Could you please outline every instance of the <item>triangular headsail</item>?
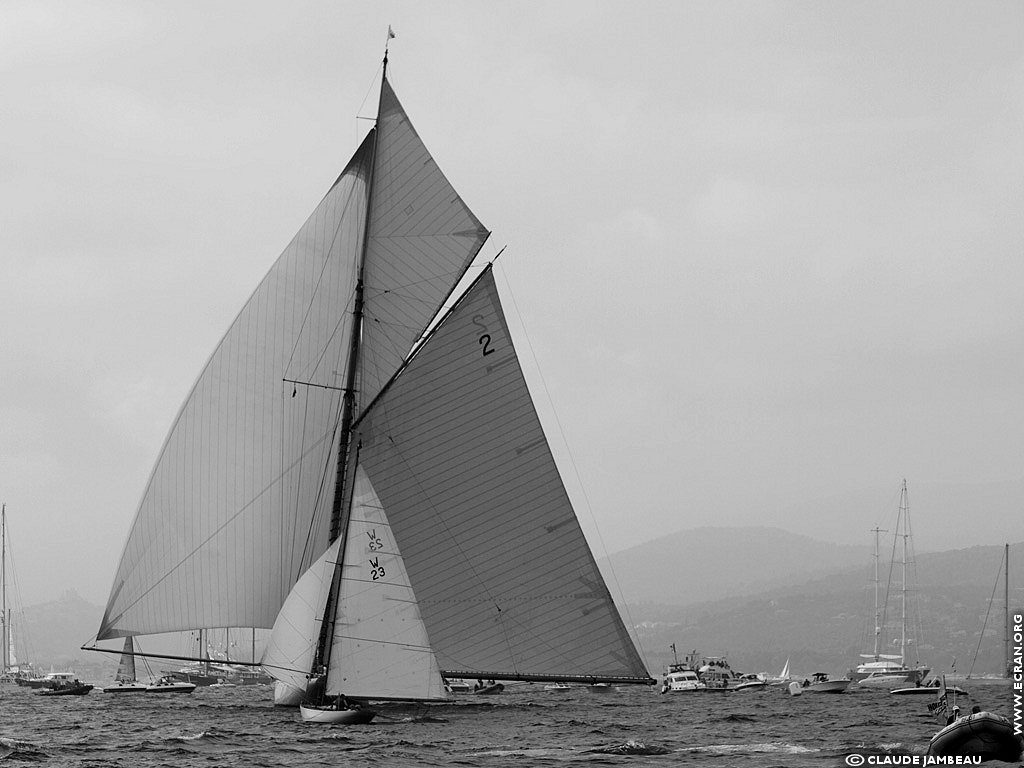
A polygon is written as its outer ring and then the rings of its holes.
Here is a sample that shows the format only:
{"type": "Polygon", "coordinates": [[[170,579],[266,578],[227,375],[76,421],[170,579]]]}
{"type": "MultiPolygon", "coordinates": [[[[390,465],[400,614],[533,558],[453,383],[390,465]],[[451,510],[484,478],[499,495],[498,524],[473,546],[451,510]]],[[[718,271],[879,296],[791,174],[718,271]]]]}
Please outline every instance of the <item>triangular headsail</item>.
{"type": "Polygon", "coordinates": [[[130,636],[125,638],[123,650],[116,673],[115,680],[122,682],[136,682],[135,652],[133,638],[130,636]]]}
{"type": "Polygon", "coordinates": [[[359,364],[359,389],[363,406],[369,403],[400,366],[416,340],[456,286],[489,235],[439,169],[402,108],[386,79],[382,85],[366,262],[364,267],[365,317],[362,328],[364,353],[359,364]]]}
{"type": "Polygon", "coordinates": [[[306,691],[313,660],[315,647],[334,570],[342,541],[339,537],[320,557],[297,582],[280,610],[261,661],[269,673],[297,697],[306,691]]]}
{"type": "Polygon", "coordinates": [[[356,474],[352,507],[348,529],[327,685],[327,694],[380,699],[445,700],[447,696],[440,673],[401,554],[389,525],[386,511],[361,467],[356,474]]]}
{"type": "Polygon", "coordinates": [[[645,682],[650,680],[624,627],[572,509],[537,416],[510,337],[491,271],[488,267],[357,426],[358,462],[377,492],[402,555],[432,644],[442,669],[451,676],[514,679],[569,679],[645,682]]]}

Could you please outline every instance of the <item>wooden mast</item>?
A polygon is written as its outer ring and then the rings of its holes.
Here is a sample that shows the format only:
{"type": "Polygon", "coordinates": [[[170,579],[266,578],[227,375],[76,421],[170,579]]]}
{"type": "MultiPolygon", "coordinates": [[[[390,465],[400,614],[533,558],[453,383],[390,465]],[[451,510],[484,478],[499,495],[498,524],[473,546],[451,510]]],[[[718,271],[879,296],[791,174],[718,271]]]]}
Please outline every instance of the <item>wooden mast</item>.
{"type": "Polygon", "coordinates": [[[357,275],[346,375],[337,462],[335,490],[332,506],[329,540],[332,543],[342,538],[324,611],[311,671],[311,679],[325,675],[329,664],[345,548],[346,511],[343,506],[347,494],[346,479],[351,437],[356,405],[355,388],[364,310],[364,272],[368,246],[380,116],[389,54],[386,47],[383,63],[381,87],[376,120],[370,145],[363,238],[357,275]]]}

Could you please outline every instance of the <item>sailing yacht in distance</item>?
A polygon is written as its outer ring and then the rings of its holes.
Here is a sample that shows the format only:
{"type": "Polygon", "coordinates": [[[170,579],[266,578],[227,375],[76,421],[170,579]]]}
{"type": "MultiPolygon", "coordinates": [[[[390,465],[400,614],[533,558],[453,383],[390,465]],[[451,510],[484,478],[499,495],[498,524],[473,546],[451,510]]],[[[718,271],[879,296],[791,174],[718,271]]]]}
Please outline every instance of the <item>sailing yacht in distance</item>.
{"type": "MultiPolygon", "coordinates": [[[[907,579],[908,552],[911,533],[908,496],[906,480],[903,479],[893,543],[902,541],[901,580],[901,629],[899,641],[900,654],[885,654],[880,652],[883,628],[883,617],[879,602],[879,536],[883,531],[877,527],[873,530],[875,537],[874,572],[874,645],[872,654],[862,654],[862,658],[869,659],[848,672],[847,677],[863,687],[898,687],[907,683],[917,684],[926,678],[930,670],[921,664],[919,659],[914,667],[907,666],[907,647],[913,647],[916,656],[918,644],[908,636],[907,579]]],[[[888,588],[884,605],[888,607],[888,588]]]]}
{"type": "Polygon", "coordinates": [[[16,641],[13,622],[13,611],[9,600],[8,573],[13,571],[13,560],[8,564],[10,557],[10,549],[6,513],[6,503],[0,506],[0,684],[9,683],[21,683],[35,678],[36,673],[31,663],[19,663],[16,651],[16,641]]]}
{"type": "Polygon", "coordinates": [[[147,691],[147,685],[138,682],[136,673],[134,639],[130,636],[125,638],[122,653],[113,683],[100,689],[104,693],[118,694],[133,693],[143,693],[147,691]]]}
{"type": "Polygon", "coordinates": [[[174,422],[137,511],[98,633],[97,640],[208,627],[273,627],[262,663],[278,681],[277,703],[302,703],[303,717],[318,722],[365,720],[368,711],[350,702],[390,700],[445,701],[444,678],[653,684],[611,598],[565,491],[516,356],[490,265],[482,266],[466,290],[450,302],[489,234],[446,179],[417,134],[388,80],[385,54],[377,119],[348,164],[242,310],[211,357],[174,422]]]}

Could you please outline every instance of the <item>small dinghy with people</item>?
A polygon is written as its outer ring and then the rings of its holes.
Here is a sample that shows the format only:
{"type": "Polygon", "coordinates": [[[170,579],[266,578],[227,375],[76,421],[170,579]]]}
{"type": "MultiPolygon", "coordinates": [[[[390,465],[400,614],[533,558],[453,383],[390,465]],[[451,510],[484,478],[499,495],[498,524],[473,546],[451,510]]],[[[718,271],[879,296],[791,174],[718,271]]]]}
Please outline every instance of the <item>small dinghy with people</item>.
{"type": "Polygon", "coordinates": [[[493,695],[501,693],[504,689],[504,685],[502,683],[498,683],[491,679],[485,683],[483,680],[479,680],[474,686],[473,693],[476,695],[493,695]]]}
{"type": "Polygon", "coordinates": [[[1016,762],[1020,760],[1024,746],[1021,736],[1015,735],[1012,723],[1006,717],[986,711],[978,711],[958,718],[959,708],[954,708],[953,720],[932,737],[926,752],[927,756],[944,757],[963,756],[980,757],[982,761],[995,760],[1006,762],[1016,762]]]}
{"type": "Polygon", "coordinates": [[[300,712],[303,722],[310,722],[326,724],[365,724],[371,722],[377,713],[373,709],[365,708],[343,696],[339,695],[330,700],[323,700],[320,704],[307,701],[300,704],[300,712]]]}

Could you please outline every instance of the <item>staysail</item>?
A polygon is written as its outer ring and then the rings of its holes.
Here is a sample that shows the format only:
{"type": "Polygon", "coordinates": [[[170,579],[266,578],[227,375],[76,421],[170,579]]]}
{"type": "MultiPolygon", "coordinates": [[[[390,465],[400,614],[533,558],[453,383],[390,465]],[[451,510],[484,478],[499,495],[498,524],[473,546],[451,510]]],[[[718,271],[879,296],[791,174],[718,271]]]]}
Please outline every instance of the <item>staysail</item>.
{"type": "Polygon", "coordinates": [[[419,337],[459,280],[489,234],[456,194],[426,150],[388,84],[384,82],[379,123],[250,298],[207,363],[174,422],[143,495],[118,567],[97,639],[210,627],[271,627],[292,585],[327,547],[337,449],[339,412],[346,365],[357,365],[359,403],[369,402],[419,337]],[[372,210],[363,275],[365,304],[360,361],[347,361],[353,301],[369,206],[372,210]],[[367,200],[371,158],[374,182],[371,202],[367,200]]]}
{"type": "Polygon", "coordinates": [[[352,506],[346,540],[336,620],[334,626],[327,684],[327,694],[379,699],[445,700],[447,696],[439,669],[402,556],[388,521],[386,511],[364,471],[360,468],[356,472],[352,506]]]}
{"type": "Polygon", "coordinates": [[[332,544],[295,584],[277,617],[262,659],[263,665],[278,682],[286,685],[289,692],[276,697],[285,699],[291,696],[296,704],[307,686],[317,640],[334,569],[342,542],[341,537],[332,544]]]}

